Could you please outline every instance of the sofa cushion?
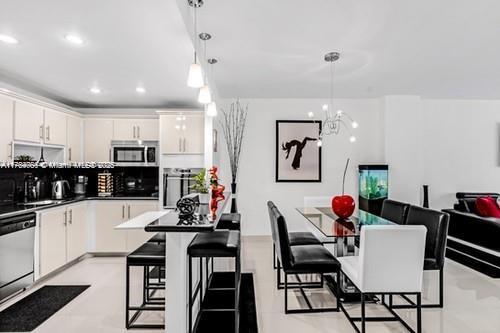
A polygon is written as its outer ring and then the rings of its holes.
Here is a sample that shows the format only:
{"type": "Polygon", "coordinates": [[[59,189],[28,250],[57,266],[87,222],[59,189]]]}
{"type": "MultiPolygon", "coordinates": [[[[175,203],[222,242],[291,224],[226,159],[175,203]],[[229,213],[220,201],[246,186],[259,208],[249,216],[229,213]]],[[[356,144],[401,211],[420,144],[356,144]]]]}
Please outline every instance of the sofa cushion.
{"type": "Polygon", "coordinates": [[[500,218],[500,208],[499,208],[495,199],[491,197],[481,197],[476,199],[476,208],[478,215],[482,216],[483,217],[493,217],[500,218]]]}

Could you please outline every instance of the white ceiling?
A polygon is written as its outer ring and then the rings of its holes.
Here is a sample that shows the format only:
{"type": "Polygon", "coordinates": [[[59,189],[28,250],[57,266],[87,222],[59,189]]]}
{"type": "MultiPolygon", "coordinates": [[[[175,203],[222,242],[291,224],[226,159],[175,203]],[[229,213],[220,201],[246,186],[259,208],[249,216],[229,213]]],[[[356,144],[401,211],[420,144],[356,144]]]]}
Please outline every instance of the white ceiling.
{"type": "Polygon", "coordinates": [[[122,0],[2,0],[0,4],[0,33],[15,36],[19,41],[19,45],[6,45],[0,42],[0,80],[66,104],[81,107],[183,107],[196,106],[196,91],[186,86],[187,69],[192,59],[192,45],[175,0],[152,0],[144,1],[122,0]],[[68,33],[77,33],[86,40],[85,46],[70,45],[63,37],[68,33]],[[103,91],[98,95],[90,94],[89,89],[96,83],[103,91]],[[147,94],[141,95],[134,90],[139,83],[147,89],[147,94]]]}
{"type": "MultiPolygon", "coordinates": [[[[200,30],[213,34],[213,39],[208,42],[208,55],[220,59],[213,69],[219,97],[268,98],[321,98],[329,95],[329,69],[322,56],[329,51],[341,51],[342,57],[336,65],[335,97],[374,97],[393,94],[414,94],[432,98],[500,98],[500,0],[430,0],[412,1],[390,0],[204,0],[205,4],[199,11],[200,30]]],[[[192,59],[192,46],[189,33],[191,26],[187,0],[151,0],[145,1],[123,0],[2,0],[0,6],[0,34],[11,34],[21,42],[14,46],[0,44],[0,81],[25,89],[76,107],[116,107],[143,108],[196,106],[196,91],[186,87],[187,68],[192,59]],[[83,47],[76,47],[64,41],[64,35],[71,32],[79,33],[87,42],[83,47]],[[92,95],[88,88],[97,83],[102,90],[100,95],[92,95]],[[143,95],[136,94],[135,87],[141,83],[148,91],[143,95]]]]}
{"type": "MultiPolygon", "coordinates": [[[[500,98],[500,0],[422,0],[418,1],[380,0],[207,0],[199,12],[201,30],[214,34],[208,52],[219,58],[215,73],[218,92],[223,97],[298,98],[326,97],[329,91],[329,66],[322,60],[327,51],[341,51],[342,57],[336,64],[335,97],[373,97],[392,94],[415,94],[433,98],[500,98]]],[[[186,8],[186,0],[176,0],[180,8],[186,8]]]]}

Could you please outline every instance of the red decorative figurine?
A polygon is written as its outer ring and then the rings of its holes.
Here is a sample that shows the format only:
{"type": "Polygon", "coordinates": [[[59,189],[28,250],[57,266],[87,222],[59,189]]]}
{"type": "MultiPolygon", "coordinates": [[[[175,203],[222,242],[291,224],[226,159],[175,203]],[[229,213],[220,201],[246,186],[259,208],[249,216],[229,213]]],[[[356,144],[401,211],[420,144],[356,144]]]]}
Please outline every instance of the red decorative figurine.
{"type": "Polygon", "coordinates": [[[225,191],[225,186],[219,184],[218,181],[219,179],[217,175],[218,167],[214,166],[209,170],[210,174],[211,196],[210,207],[213,218],[217,217],[215,215],[217,210],[218,202],[225,199],[225,196],[223,195],[224,189],[225,191]]]}
{"type": "Polygon", "coordinates": [[[336,196],[332,198],[332,210],[338,217],[342,219],[346,219],[350,217],[353,213],[355,208],[355,202],[353,198],[349,195],[344,195],[344,190],[345,178],[348,165],[350,159],[347,159],[347,161],[343,177],[342,196],[336,196]]]}

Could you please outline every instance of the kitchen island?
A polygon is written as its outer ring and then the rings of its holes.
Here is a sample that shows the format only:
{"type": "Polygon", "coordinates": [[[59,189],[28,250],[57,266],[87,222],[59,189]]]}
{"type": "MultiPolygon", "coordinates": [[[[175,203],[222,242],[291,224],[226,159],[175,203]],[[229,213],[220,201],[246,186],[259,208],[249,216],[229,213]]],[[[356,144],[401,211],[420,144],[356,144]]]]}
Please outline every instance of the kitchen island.
{"type": "MultiPolygon", "coordinates": [[[[208,205],[200,205],[195,212],[194,219],[181,218],[178,212],[174,210],[169,211],[151,212],[147,212],[116,227],[116,229],[132,229],[143,228],[148,232],[156,233],[161,232],[166,232],[166,259],[165,324],[166,330],[170,333],[183,333],[188,332],[188,262],[187,249],[194,236],[199,232],[210,232],[214,231],[225,208],[231,197],[229,192],[224,192],[225,199],[218,202],[215,213],[212,215],[208,205]]],[[[193,276],[197,277],[200,273],[195,271],[193,276]]]]}

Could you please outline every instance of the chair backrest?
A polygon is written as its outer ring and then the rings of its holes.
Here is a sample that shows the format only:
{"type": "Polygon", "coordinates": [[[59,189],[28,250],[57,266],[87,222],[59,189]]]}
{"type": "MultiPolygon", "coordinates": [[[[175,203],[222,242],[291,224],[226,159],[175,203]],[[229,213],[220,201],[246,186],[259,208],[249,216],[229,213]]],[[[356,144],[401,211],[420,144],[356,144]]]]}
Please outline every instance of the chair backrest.
{"type": "Polygon", "coordinates": [[[362,227],[359,256],[359,287],[362,292],[421,292],[422,287],[422,283],[426,228],[421,226],[378,225],[367,225],[362,227]]]}
{"type": "Polygon", "coordinates": [[[330,207],[331,205],[331,201],[333,196],[307,196],[305,197],[304,198],[304,207],[330,207]]]}
{"type": "Polygon", "coordinates": [[[276,242],[277,238],[276,237],[276,224],[274,221],[274,208],[276,208],[275,204],[271,201],[269,201],[267,202],[269,217],[270,221],[271,233],[273,242],[276,242]]]}
{"type": "Polygon", "coordinates": [[[291,266],[292,258],[290,243],[288,233],[287,225],[284,217],[273,203],[269,200],[268,205],[269,213],[271,217],[271,229],[274,230],[273,240],[275,245],[276,254],[282,266],[285,271],[291,266]]]}
{"type": "Polygon", "coordinates": [[[391,221],[398,224],[405,224],[406,219],[409,208],[410,205],[406,203],[400,202],[393,200],[387,199],[382,203],[381,217],[391,221]]]}
{"type": "Polygon", "coordinates": [[[425,259],[434,259],[439,267],[440,268],[444,267],[445,254],[448,231],[449,219],[449,214],[444,212],[429,209],[415,206],[411,206],[408,213],[407,221],[406,225],[424,225],[427,229],[425,252],[425,259]]]}

